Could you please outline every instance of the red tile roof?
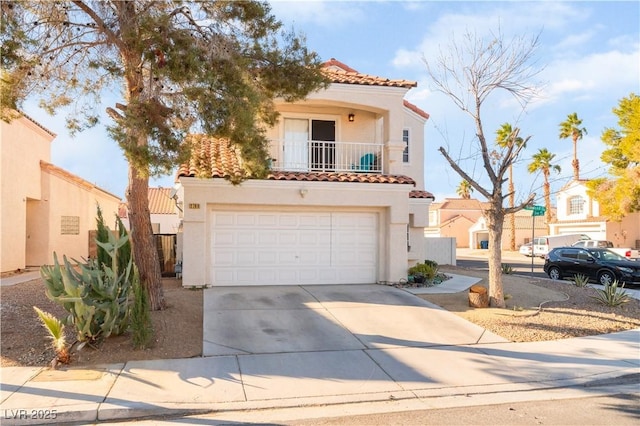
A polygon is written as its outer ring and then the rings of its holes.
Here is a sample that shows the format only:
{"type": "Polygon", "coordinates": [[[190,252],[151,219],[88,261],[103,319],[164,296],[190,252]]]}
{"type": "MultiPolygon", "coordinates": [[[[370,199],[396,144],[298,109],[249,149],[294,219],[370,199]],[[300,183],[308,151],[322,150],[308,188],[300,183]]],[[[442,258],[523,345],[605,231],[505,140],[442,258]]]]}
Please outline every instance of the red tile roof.
{"type": "Polygon", "coordinates": [[[428,191],[412,190],[409,195],[410,198],[429,198],[433,200],[435,199],[434,195],[428,191]]]}
{"type": "Polygon", "coordinates": [[[151,214],[176,214],[175,200],[170,197],[170,193],[173,188],[153,187],[148,188],[149,209],[151,214]]]}
{"type": "Polygon", "coordinates": [[[324,71],[328,77],[333,83],[346,84],[369,85],[378,86],[399,87],[410,88],[417,87],[417,83],[413,81],[401,79],[392,80],[387,78],[379,77],[361,73],[339,61],[333,58],[330,60],[324,63],[324,71]]]}
{"type": "Polygon", "coordinates": [[[415,105],[409,102],[410,101],[403,100],[403,102],[404,106],[419,115],[427,119],[430,117],[428,113],[424,111],[415,105]]]}
{"type": "MultiPolygon", "coordinates": [[[[236,177],[251,178],[242,167],[240,155],[228,140],[208,137],[204,135],[190,135],[188,141],[193,144],[190,162],[181,166],[178,171],[178,177],[227,178],[232,176],[236,177]]],[[[339,182],[376,183],[405,184],[415,185],[415,181],[410,177],[402,175],[390,175],[366,173],[338,172],[300,172],[278,171],[273,170],[264,178],[268,180],[339,182]]],[[[433,195],[425,191],[412,191],[412,198],[433,198],[433,195]]]]}

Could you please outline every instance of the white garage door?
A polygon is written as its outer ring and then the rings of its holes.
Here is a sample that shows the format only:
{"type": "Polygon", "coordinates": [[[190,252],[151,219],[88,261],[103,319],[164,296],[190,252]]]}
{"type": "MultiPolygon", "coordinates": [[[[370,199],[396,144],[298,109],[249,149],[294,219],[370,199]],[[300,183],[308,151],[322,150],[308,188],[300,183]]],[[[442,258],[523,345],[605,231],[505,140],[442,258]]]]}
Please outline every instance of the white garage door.
{"type": "Polygon", "coordinates": [[[374,213],[253,212],[249,211],[213,211],[211,215],[212,232],[211,247],[211,277],[214,285],[287,285],[310,284],[352,284],[375,283],[377,275],[378,232],[378,215],[374,213]]]}

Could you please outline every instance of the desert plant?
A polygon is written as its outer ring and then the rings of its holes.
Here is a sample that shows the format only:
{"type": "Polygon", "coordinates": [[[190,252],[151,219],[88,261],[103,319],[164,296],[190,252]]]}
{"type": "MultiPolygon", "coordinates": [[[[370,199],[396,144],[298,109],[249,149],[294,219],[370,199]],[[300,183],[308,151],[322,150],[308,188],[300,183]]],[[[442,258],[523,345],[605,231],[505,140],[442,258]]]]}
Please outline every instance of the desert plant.
{"type": "Polygon", "coordinates": [[[513,273],[513,269],[511,265],[503,263],[501,266],[502,273],[505,274],[511,274],[513,273]]]}
{"type": "Polygon", "coordinates": [[[630,297],[628,293],[624,290],[624,283],[618,288],[618,281],[616,280],[611,283],[606,284],[603,289],[596,289],[596,296],[591,296],[596,300],[604,305],[612,307],[616,307],[630,301],[630,297]]]}
{"type": "Polygon", "coordinates": [[[436,268],[439,268],[439,266],[437,262],[433,260],[426,259],[424,262],[425,265],[429,265],[436,268]]]}
{"type": "Polygon", "coordinates": [[[57,318],[51,314],[40,309],[35,306],[32,308],[34,308],[42,324],[48,332],[51,339],[53,348],[55,352],[56,356],[52,361],[52,367],[55,368],[58,363],[68,364],[70,360],[70,355],[69,350],[64,332],[64,324],[57,318]]]}
{"type": "Polygon", "coordinates": [[[573,276],[573,282],[576,287],[578,287],[583,288],[588,286],[589,280],[587,276],[583,274],[577,274],[573,276]]]}
{"type": "MultiPolygon", "coordinates": [[[[438,272],[438,266],[435,262],[433,263],[419,263],[409,269],[409,275],[414,277],[414,281],[416,277],[422,277],[423,281],[428,281],[433,280],[436,276],[438,272]]],[[[417,279],[416,282],[420,282],[417,279]]]]}
{"type": "Polygon", "coordinates": [[[134,277],[132,282],[133,302],[131,309],[130,324],[131,334],[134,348],[139,349],[143,349],[147,348],[153,336],[153,326],[151,321],[149,301],[146,289],[142,286],[137,269],[134,266],[134,277]]]}
{"type": "Polygon", "coordinates": [[[78,340],[91,343],[101,338],[105,338],[112,334],[121,334],[127,329],[128,323],[130,299],[129,295],[131,284],[133,265],[131,257],[126,268],[120,272],[118,265],[119,250],[128,242],[128,236],[117,238],[108,232],[109,243],[97,241],[98,246],[103,248],[111,259],[111,266],[100,264],[95,258],[83,263],[75,261],[75,266],[63,255],[63,265],[60,264],[56,253],[54,253],[54,265],[41,267],[41,274],[46,286],[46,294],[49,299],[61,305],[69,314],[63,323],[75,326],[78,340]]]}

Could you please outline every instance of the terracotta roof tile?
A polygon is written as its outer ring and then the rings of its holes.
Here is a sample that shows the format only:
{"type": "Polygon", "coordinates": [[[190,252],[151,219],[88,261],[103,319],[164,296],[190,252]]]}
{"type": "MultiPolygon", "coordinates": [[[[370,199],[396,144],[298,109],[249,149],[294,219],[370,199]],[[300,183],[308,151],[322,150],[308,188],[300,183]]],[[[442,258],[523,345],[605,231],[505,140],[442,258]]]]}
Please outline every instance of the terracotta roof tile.
{"type": "Polygon", "coordinates": [[[246,173],[242,167],[241,158],[237,150],[228,140],[210,137],[200,134],[187,136],[187,143],[192,144],[192,148],[191,157],[188,164],[181,165],[178,171],[178,176],[213,177],[220,177],[224,178],[235,177],[245,177],[246,173]]]}
{"type": "Polygon", "coordinates": [[[409,195],[410,198],[429,198],[433,200],[435,199],[434,195],[428,191],[412,190],[409,195]]]}
{"type": "Polygon", "coordinates": [[[424,111],[415,105],[406,100],[403,100],[403,102],[404,106],[419,115],[427,119],[430,117],[428,113],[424,111]]]}
{"type": "MultiPolygon", "coordinates": [[[[190,135],[188,139],[189,143],[193,143],[191,159],[188,164],[182,165],[178,170],[177,177],[226,178],[233,176],[240,176],[244,178],[250,178],[241,166],[241,161],[238,152],[227,140],[214,138],[203,135],[190,135]]],[[[402,175],[392,175],[365,173],[339,172],[308,172],[272,171],[264,178],[268,180],[338,182],[408,184],[415,185],[415,181],[410,177],[402,175]]],[[[415,198],[433,198],[433,195],[425,191],[415,191],[415,198]]]]}
{"type": "Polygon", "coordinates": [[[324,71],[327,76],[333,83],[365,85],[379,86],[398,87],[410,88],[417,87],[417,83],[414,81],[399,79],[393,80],[386,78],[360,73],[337,60],[333,58],[332,59],[324,63],[324,71]]]}
{"type": "Polygon", "coordinates": [[[176,212],[175,201],[172,199],[170,197],[171,188],[155,187],[148,188],[149,209],[151,214],[175,214],[176,212]]]}

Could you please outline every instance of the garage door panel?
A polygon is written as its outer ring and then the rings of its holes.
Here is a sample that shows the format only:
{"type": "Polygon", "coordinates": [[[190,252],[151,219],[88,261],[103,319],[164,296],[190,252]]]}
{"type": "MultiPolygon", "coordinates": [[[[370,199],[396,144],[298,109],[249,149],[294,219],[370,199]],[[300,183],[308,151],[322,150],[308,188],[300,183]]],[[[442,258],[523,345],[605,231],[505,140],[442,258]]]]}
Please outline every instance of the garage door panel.
{"type": "Polygon", "coordinates": [[[374,283],[377,275],[378,224],[377,213],[362,213],[340,212],[324,213],[302,212],[227,212],[213,211],[211,215],[212,230],[211,247],[212,267],[210,275],[214,285],[270,285],[374,283]]]}

